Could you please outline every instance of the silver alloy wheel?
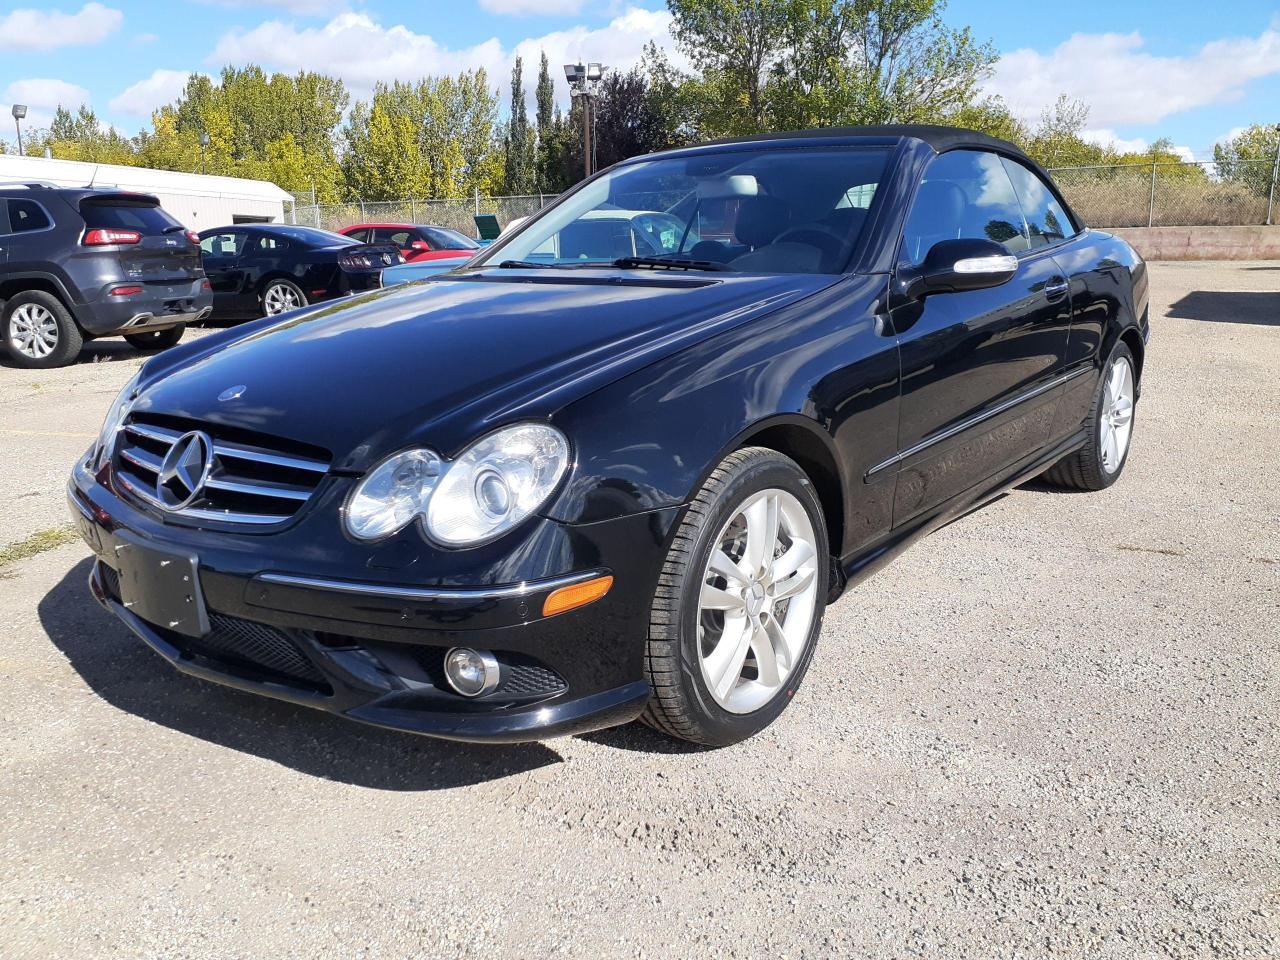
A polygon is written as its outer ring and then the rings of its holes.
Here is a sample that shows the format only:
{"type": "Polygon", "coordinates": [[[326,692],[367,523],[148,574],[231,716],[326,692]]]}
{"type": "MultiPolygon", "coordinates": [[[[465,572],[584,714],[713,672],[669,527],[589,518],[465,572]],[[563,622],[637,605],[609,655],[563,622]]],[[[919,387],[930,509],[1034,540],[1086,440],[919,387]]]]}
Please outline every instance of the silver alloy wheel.
{"type": "Polygon", "coordinates": [[[35,302],[19,305],[12,313],[9,324],[9,344],[14,350],[31,359],[44,359],[57,347],[60,335],[55,317],[48,309],[35,302]]]}
{"type": "Polygon", "coordinates": [[[282,283],[271,283],[265,291],[263,301],[264,309],[266,316],[273,316],[296,308],[302,305],[299,296],[292,287],[282,283]]]}
{"type": "Polygon", "coordinates": [[[771,487],[754,495],[742,504],[717,535],[701,580],[697,636],[702,677],[716,702],[729,713],[745,714],[765,706],[784,685],[803,654],[816,611],[819,560],[812,522],[799,500],[787,491],[771,487]]]}
{"type": "Polygon", "coordinates": [[[1123,462],[1131,438],[1134,407],[1134,380],[1132,367],[1127,357],[1117,357],[1108,370],[1105,386],[1101,413],[1100,446],[1100,457],[1103,469],[1109,474],[1115,473],[1123,462]]]}

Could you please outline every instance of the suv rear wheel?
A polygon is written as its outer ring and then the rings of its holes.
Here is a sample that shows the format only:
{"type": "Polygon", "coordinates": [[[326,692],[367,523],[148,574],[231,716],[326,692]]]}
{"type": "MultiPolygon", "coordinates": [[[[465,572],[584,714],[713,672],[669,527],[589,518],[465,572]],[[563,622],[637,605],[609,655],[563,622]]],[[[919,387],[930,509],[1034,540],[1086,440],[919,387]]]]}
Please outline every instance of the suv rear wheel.
{"type": "Polygon", "coordinates": [[[141,351],[148,351],[164,349],[176,345],[181,339],[185,331],[185,325],[178,325],[167,329],[135,334],[126,334],[123,338],[130,344],[141,351]]]}
{"type": "Polygon", "coordinates": [[[10,298],[5,304],[0,321],[4,342],[16,364],[21,367],[42,369],[63,366],[74,362],[82,349],[83,337],[71,314],[57,297],[47,292],[38,290],[20,293],[10,298]]]}

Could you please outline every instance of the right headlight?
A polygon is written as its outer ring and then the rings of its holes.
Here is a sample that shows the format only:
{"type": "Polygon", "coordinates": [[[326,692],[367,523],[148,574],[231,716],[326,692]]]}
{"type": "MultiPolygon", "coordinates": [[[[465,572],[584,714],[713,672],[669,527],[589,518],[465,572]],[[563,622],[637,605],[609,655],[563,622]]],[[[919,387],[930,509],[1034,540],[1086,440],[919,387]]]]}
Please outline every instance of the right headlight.
{"type": "Polygon", "coordinates": [[[391,535],[418,517],[430,539],[449,547],[474,546],[496,538],[525,520],[547,500],[569,467],[569,445],[564,435],[546,424],[521,424],[497,431],[476,442],[452,463],[445,463],[430,450],[408,450],[385,459],[360,482],[347,504],[344,521],[349,532],[360,539],[375,540],[391,535]]]}

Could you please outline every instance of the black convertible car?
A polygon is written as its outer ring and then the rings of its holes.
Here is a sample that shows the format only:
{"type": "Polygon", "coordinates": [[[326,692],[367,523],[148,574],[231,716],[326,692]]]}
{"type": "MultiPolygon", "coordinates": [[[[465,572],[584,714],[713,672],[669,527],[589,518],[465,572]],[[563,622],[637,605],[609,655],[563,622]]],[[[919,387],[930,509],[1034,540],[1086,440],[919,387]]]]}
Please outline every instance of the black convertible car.
{"type": "Polygon", "coordinates": [[[81,531],[97,555],[90,586],[97,599],[180,671],[374,724],[456,739],[521,741],[642,719],[670,735],[727,745],[760,731],[786,707],[814,655],[825,606],[921,536],[1036,474],[1057,485],[1097,491],[1116,481],[1128,456],[1148,330],[1146,265],[1124,241],[1082,225],[1044,172],[1010,144],[959,129],[878,127],[765,136],[634,158],[594,176],[455,272],[207,336],[150,359],[112,406],[98,441],[76,466],[68,491],[81,531]]]}
{"type": "Polygon", "coordinates": [[[213,292],[213,315],[220,319],[239,319],[272,316],[308,305],[379,287],[382,269],[405,262],[394,243],[368,244],[337,233],[311,227],[281,224],[246,224],[208,230],[199,234],[202,262],[213,292]]]}

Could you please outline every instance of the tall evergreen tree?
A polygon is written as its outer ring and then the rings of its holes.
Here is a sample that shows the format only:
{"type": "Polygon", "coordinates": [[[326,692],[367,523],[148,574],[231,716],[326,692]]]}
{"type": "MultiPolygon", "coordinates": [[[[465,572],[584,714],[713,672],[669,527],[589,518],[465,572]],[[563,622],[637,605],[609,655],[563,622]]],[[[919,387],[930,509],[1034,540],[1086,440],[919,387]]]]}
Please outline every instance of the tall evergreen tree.
{"type": "Polygon", "coordinates": [[[533,132],[530,128],[522,77],[522,57],[516,56],[512,72],[511,91],[511,115],[507,125],[505,144],[505,165],[504,192],[510,195],[531,193],[536,190],[535,145],[533,132]]]}

